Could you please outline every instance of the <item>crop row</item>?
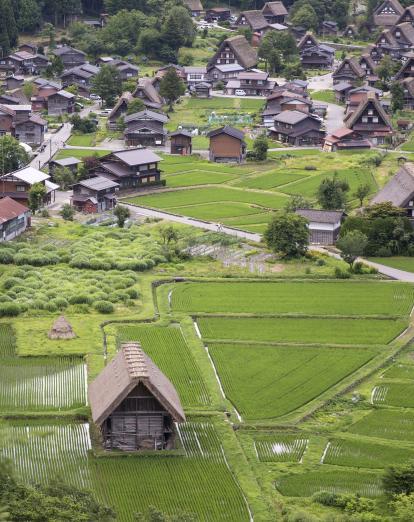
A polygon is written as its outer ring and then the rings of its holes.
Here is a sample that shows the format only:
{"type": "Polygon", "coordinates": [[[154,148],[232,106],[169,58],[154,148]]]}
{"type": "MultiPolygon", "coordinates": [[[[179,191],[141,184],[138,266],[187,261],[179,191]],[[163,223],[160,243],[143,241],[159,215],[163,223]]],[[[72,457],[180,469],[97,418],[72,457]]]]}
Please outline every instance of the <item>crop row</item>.
{"type": "Polygon", "coordinates": [[[294,435],[273,435],[265,438],[258,436],[254,438],[254,446],[258,459],[262,462],[300,462],[307,447],[309,442],[307,438],[294,435]]]}
{"type": "Polygon", "coordinates": [[[367,436],[375,437],[392,440],[414,442],[414,412],[405,410],[381,409],[375,409],[348,428],[349,432],[367,436]]]}

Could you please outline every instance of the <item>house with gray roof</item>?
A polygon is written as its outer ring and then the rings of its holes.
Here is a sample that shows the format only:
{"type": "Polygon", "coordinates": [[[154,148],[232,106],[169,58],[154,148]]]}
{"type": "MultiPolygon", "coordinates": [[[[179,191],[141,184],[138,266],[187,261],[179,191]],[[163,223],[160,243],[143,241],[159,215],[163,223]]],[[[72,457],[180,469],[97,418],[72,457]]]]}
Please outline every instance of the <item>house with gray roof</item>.
{"type": "Polygon", "coordinates": [[[414,220],[414,163],[410,162],[407,162],[401,166],[397,173],[374,197],[371,201],[371,205],[379,203],[391,202],[396,207],[406,209],[407,215],[410,219],[414,220]]]}
{"type": "Polygon", "coordinates": [[[338,238],[342,221],[345,216],[344,212],[341,210],[327,211],[329,210],[305,209],[298,209],[294,212],[308,220],[309,238],[310,243],[322,245],[333,245],[338,238]]]}
{"type": "Polygon", "coordinates": [[[70,69],[81,65],[86,63],[86,54],[82,51],[69,46],[61,46],[54,49],[53,54],[61,59],[62,62],[65,69],[70,69]]]}
{"type": "Polygon", "coordinates": [[[73,185],[73,194],[71,198],[71,205],[79,211],[86,213],[98,213],[113,209],[116,204],[116,193],[119,189],[119,183],[107,178],[100,176],[99,176],[88,179],[82,180],[73,185]]]}
{"type": "Polygon", "coordinates": [[[283,143],[287,143],[296,146],[318,146],[322,144],[326,134],[324,129],[322,120],[317,116],[309,113],[305,113],[297,110],[286,110],[275,116],[274,121],[274,125],[270,129],[270,136],[274,139],[283,143]]]}

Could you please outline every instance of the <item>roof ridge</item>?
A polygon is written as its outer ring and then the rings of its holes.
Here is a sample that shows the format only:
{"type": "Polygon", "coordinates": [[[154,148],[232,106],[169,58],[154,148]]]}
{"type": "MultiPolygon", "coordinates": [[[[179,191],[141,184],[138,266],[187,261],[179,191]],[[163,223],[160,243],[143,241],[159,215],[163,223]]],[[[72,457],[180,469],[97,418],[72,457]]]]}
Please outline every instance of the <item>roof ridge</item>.
{"type": "Polygon", "coordinates": [[[149,376],[146,357],[143,351],[139,342],[129,342],[127,343],[123,343],[121,346],[127,366],[128,372],[132,380],[133,379],[140,378],[145,378],[149,376]]]}

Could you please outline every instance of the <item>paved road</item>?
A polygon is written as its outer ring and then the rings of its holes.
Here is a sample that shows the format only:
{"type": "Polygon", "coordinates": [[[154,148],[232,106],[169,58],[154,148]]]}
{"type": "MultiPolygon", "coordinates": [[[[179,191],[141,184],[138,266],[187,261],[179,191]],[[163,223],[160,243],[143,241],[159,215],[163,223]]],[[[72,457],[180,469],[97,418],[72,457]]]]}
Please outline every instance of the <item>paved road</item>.
{"type": "Polygon", "coordinates": [[[327,115],[325,119],[325,125],[328,135],[334,131],[344,126],[343,121],[345,113],[344,107],[333,103],[328,103],[328,108],[327,115]]]}
{"type": "Polygon", "coordinates": [[[362,262],[377,269],[380,273],[386,275],[391,278],[400,281],[414,283],[414,273],[412,273],[400,270],[380,264],[365,259],[361,259],[362,262]]]}

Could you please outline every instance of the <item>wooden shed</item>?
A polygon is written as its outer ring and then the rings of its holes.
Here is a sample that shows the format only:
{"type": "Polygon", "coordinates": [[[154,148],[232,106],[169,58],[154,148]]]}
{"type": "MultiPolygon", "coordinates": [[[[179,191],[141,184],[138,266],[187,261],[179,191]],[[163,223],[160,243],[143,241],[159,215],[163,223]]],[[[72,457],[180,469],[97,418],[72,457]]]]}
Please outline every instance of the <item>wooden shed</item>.
{"type": "Polygon", "coordinates": [[[170,133],[171,146],[170,150],[171,154],[191,155],[192,151],[192,136],[190,132],[185,130],[177,130],[177,131],[170,133]]]}
{"type": "Polygon", "coordinates": [[[175,388],[169,380],[143,351],[138,342],[128,342],[122,344],[119,352],[89,386],[89,399],[92,411],[92,419],[101,429],[104,447],[109,450],[115,449],[127,451],[172,449],[174,445],[175,429],[174,423],[185,422],[185,415],[175,388]]]}

